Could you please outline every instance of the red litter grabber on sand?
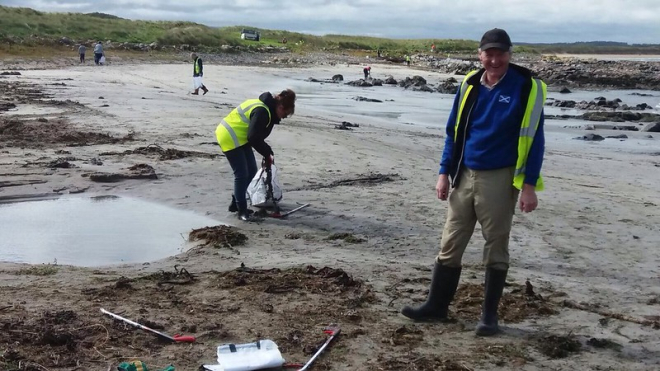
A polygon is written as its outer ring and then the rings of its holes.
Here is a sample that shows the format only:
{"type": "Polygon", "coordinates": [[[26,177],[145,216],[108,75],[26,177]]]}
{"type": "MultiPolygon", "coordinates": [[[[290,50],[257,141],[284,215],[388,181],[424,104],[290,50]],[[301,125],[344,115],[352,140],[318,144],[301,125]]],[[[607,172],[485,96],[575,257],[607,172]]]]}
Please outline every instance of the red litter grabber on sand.
{"type": "MultiPolygon", "coordinates": [[[[310,359],[306,364],[301,366],[303,367],[296,370],[298,371],[305,371],[310,369],[313,363],[318,357],[332,341],[336,337],[340,334],[340,327],[337,325],[330,325],[324,329],[324,333],[328,335],[328,337],[325,342],[310,359]]],[[[286,364],[282,367],[289,368],[295,367],[299,367],[302,365],[296,364],[286,364]]]]}
{"type": "Polygon", "coordinates": [[[183,342],[190,343],[195,342],[195,338],[191,336],[182,336],[177,334],[173,336],[170,336],[164,333],[160,332],[118,315],[101,308],[101,312],[110,316],[116,319],[120,320],[140,329],[156,334],[160,338],[172,342],[183,342]]]}

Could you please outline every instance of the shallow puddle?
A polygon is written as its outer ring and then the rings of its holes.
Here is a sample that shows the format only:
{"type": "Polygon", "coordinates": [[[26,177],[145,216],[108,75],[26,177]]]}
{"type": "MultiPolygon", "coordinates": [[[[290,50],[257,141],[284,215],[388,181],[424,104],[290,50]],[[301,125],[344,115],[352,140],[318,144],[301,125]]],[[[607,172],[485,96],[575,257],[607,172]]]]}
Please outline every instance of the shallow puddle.
{"type": "Polygon", "coordinates": [[[189,232],[193,229],[221,224],[213,219],[198,214],[132,198],[109,196],[77,197],[0,204],[0,261],[36,264],[52,263],[91,267],[127,263],[140,263],[154,261],[183,252],[189,232]]]}

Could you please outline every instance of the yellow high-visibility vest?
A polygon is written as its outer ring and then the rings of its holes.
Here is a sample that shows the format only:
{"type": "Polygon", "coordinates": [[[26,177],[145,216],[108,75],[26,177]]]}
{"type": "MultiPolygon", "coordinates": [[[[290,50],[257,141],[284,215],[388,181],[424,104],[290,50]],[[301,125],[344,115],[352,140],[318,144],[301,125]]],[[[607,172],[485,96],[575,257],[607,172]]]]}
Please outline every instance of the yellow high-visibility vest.
{"type": "Polygon", "coordinates": [[[269,122],[267,126],[271,125],[271,112],[265,103],[258,99],[251,99],[244,102],[230,112],[220,123],[216,129],[216,138],[223,152],[226,152],[244,145],[248,142],[248,131],[250,120],[250,116],[253,110],[258,107],[262,107],[267,110],[269,117],[269,122]]]}
{"type": "MultiPolygon", "coordinates": [[[[513,183],[514,187],[521,190],[524,184],[526,163],[533,141],[535,135],[538,128],[547,94],[547,87],[543,80],[532,78],[532,85],[521,125],[518,142],[518,154],[513,183]]],[[[479,71],[472,71],[466,75],[462,83],[459,98],[459,109],[456,116],[454,139],[456,142],[458,135],[459,124],[466,105],[469,94],[474,87],[466,82],[479,71]]],[[[541,192],[544,188],[543,178],[539,175],[536,185],[536,190],[541,192]]]]}
{"type": "Polygon", "coordinates": [[[199,57],[197,57],[194,62],[194,69],[195,75],[199,75],[200,71],[200,67],[198,61],[199,61],[199,57]]]}

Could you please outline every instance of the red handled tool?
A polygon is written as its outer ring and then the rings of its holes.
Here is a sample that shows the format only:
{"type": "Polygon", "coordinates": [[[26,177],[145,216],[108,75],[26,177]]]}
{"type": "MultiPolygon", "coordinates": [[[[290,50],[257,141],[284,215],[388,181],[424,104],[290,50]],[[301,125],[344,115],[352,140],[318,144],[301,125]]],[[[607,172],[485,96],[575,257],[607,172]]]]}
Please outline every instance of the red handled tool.
{"type": "Polygon", "coordinates": [[[168,341],[175,342],[185,342],[190,343],[195,342],[196,339],[192,336],[182,336],[177,334],[173,336],[168,335],[164,333],[160,332],[138,323],[113,313],[101,308],[101,312],[110,316],[116,319],[120,320],[140,329],[156,334],[160,338],[168,341]]]}
{"type": "Polygon", "coordinates": [[[340,331],[340,327],[337,325],[330,325],[324,329],[324,333],[328,335],[328,337],[326,341],[302,368],[301,368],[296,371],[304,371],[308,370],[316,359],[332,341],[335,337],[339,335],[340,331]]]}

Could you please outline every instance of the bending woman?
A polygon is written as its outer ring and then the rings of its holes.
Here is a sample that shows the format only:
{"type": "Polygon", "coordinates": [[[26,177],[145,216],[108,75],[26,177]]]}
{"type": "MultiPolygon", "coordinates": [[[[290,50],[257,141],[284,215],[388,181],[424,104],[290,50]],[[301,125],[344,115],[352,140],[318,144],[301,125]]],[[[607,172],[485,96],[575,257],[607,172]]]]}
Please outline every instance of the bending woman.
{"type": "Polygon", "coordinates": [[[292,90],[287,89],[274,96],[268,92],[262,93],[258,99],[249,99],[242,103],[228,114],[217,127],[216,132],[217,140],[233,171],[234,177],[234,190],[229,208],[229,212],[238,212],[238,218],[248,222],[251,212],[247,207],[246,192],[249,184],[257,172],[257,167],[253,149],[266,159],[266,165],[269,166],[274,163],[274,154],[271,147],[264,141],[270,134],[274,126],[282,119],[290,116],[294,113],[296,96],[292,90]]]}

